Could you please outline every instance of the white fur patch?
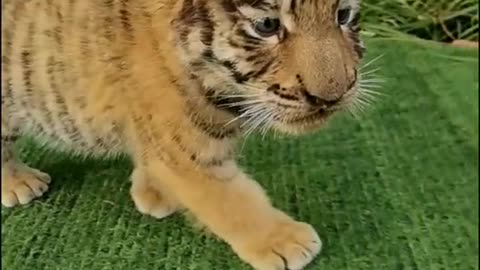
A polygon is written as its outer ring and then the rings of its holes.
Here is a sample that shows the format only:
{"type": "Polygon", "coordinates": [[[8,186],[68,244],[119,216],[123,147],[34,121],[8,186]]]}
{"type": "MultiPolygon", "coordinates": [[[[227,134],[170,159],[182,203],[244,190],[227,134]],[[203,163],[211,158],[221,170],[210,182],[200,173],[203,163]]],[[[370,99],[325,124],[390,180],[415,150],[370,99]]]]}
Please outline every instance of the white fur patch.
{"type": "Polygon", "coordinates": [[[247,5],[243,5],[245,6],[240,6],[238,9],[241,14],[246,17],[252,20],[259,20],[266,17],[276,17],[279,15],[272,11],[271,12],[265,11],[260,10],[247,5]]]}
{"type": "Polygon", "coordinates": [[[216,166],[211,168],[211,172],[217,177],[221,179],[232,179],[236,177],[239,174],[240,170],[234,161],[226,161],[225,163],[220,166],[216,166]]]}
{"type": "Polygon", "coordinates": [[[293,33],[295,30],[295,24],[293,18],[293,16],[290,9],[291,3],[291,1],[295,1],[293,0],[281,0],[280,6],[281,4],[281,11],[280,9],[281,15],[281,20],[283,24],[288,31],[289,32],[293,33]]]}
{"type": "Polygon", "coordinates": [[[339,7],[338,7],[339,9],[346,8],[351,8],[352,13],[351,11],[352,16],[358,12],[360,8],[360,0],[340,0],[339,7]]]}

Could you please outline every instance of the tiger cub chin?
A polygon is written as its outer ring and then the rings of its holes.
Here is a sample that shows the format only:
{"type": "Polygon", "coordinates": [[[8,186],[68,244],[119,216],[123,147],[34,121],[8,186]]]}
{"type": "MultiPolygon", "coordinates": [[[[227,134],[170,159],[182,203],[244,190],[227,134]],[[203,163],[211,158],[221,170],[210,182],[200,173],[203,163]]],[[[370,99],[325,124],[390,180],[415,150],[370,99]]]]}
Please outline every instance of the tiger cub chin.
{"type": "Polygon", "coordinates": [[[139,212],[163,219],[180,208],[186,209],[213,233],[228,243],[241,259],[260,270],[303,269],[321,250],[321,239],[310,225],[295,220],[272,206],[261,187],[239,168],[234,161],[235,140],[246,133],[273,130],[294,135],[315,131],[333,114],[355,101],[360,91],[358,66],[364,50],[358,36],[359,0],[68,0],[2,0],[2,206],[9,207],[26,204],[46,193],[50,179],[49,175],[25,164],[15,156],[11,145],[22,135],[34,135],[45,142],[80,154],[101,156],[125,153],[131,156],[135,166],[132,176],[131,196],[139,212]]]}

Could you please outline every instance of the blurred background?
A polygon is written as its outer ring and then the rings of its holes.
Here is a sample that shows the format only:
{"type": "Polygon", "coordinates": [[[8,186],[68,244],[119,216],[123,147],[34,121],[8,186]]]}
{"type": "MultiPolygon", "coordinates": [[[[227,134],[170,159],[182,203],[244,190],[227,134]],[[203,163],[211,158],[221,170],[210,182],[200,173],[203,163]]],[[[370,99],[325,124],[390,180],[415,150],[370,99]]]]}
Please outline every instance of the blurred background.
{"type": "Polygon", "coordinates": [[[410,35],[424,39],[442,42],[451,42],[458,40],[478,41],[478,25],[479,21],[478,12],[478,1],[474,0],[367,0],[363,0],[362,7],[362,16],[365,35],[373,37],[400,38],[406,38],[410,35]]]}

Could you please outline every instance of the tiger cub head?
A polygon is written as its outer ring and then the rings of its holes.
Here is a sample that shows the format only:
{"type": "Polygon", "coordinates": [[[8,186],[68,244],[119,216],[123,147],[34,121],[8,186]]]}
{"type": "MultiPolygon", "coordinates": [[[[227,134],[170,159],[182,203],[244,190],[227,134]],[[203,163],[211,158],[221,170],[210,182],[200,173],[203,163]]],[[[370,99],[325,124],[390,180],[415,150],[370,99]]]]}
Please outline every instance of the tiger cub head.
{"type": "Polygon", "coordinates": [[[206,98],[216,106],[232,113],[237,120],[263,130],[272,129],[291,134],[300,134],[314,130],[323,124],[330,115],[354,101],[359,88],[359,64],[365,48],[359,38],[359,0],[182,0],[177,16],[172,22],[176,34],[175,41],[179,51],[179,55],[192,77],[200,82],[206,98]]]}

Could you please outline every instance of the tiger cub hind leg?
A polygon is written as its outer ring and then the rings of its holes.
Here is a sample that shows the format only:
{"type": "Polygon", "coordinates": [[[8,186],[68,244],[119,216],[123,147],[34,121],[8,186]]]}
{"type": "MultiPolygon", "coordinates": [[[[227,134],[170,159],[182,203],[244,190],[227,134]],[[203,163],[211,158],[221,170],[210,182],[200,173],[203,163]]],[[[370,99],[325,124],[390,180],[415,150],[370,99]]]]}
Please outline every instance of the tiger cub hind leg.
{"type": "Polygon", "coordinates": [[[32,168],[19,160],[15,155],[13,149],[13,144],[16,138],[7,136],[2,136],[1,146],[2,150],[1,198],[1,202],[4,207],[13,207],[20,204],[23,205],[30,203],[34,199],[42,196],[48,189],[48,184],[50,183],[51,179],[49,175],[34,168],[32,168]]]}
{"type": "Polygon", "coordinates": [[[140,168],[136,168],[131,175],[132,186],[130,192],[131,196],[138,211],[144,214],[149,215],[158,219],[162,219],[172,214],[178,210],[179,205],[175,199],[162,187],[158,187],[158,181],[154,181],[150,178],[151,176],[144,170],[140,168]]]}

